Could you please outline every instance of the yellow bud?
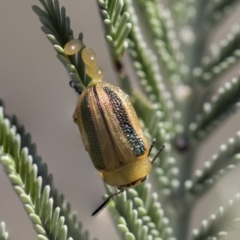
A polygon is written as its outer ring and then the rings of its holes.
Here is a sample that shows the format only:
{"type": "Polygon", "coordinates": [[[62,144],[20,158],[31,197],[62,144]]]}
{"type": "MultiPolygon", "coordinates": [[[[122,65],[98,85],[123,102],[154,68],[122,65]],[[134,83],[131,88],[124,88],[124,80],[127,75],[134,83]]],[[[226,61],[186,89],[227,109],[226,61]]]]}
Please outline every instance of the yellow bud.
{"type": "Polygon", "coordinates": [[[82,51],[82,58],[85,64],[88,66],[92,67],[96,65],[97,63],[96,59],[96,55],[93,49],[91,48],[84,48],[82,51]]]}
{"type": "Polygon", "coordinates": [[[83,44],[81,40],[77,39],[73,39],[71,40],[67,43],[66,44],[64,47],[64,53],[68,55],[73,55],[80,51],[83,46],[83,44]]]}
{"type": "Polygon", "coordinates": [[[103,69],[97,66],[91,67],[87,65],[86,66],[86,71],[87,75],[88,75],[94,80],[101,80],[104,76],[104,74],[103,69]]]}

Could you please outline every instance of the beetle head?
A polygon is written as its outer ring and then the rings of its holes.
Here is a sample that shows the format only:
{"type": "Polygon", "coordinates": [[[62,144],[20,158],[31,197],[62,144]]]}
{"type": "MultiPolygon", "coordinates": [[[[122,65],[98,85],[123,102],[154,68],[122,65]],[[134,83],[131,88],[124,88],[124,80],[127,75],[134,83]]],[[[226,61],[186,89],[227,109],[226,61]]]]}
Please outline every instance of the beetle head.
{"type": "Polygon", "coordinates": [[[146,180],[147,178],[147,176],[144,177],[139,179],[135,181],[125,185],[118,186],[117,188],[120,190],[125,190],[131,187],[134,187],[140,184],[146,180]]]}

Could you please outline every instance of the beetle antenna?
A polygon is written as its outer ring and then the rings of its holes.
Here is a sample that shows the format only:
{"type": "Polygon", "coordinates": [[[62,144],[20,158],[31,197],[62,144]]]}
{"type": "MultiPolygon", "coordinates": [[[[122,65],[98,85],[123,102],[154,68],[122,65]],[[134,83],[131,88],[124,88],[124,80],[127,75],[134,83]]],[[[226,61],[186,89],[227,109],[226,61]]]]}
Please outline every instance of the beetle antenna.
{"type": "Polygon", "coordinates": [[[155,145],[156,141],[156,139],[154,138],[149,149],[148,156],[150,155],[152,149],[155,145]]]}
{"type": "Polygon", "coordinates": [[[155,156],[152,161],[152,165],[153,164],[155,160],[156,160],[159,155],[163,150],[165,147],[165,145],[162,145],[162,146],[159,150],[157,154],[155,156]]]}
{"type": "Polygon", "coordinates": [[[116,195],[120,194],[121,193],[125,191],[123,190],[120,191],[115,193],[109,196],[97,209],[93,212],[91,216],[95,216],[97,214],[105,207],[106,207],[106,206],[111,199],[116,195]]]}

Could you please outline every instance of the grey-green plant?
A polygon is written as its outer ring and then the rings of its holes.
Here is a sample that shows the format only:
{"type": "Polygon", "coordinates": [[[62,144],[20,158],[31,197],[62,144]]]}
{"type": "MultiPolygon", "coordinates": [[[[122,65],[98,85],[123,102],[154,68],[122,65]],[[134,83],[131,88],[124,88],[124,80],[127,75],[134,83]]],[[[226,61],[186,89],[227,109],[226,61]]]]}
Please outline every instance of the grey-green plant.
{"type": "MultiPolygon", "coordinates": [[[[144,132],[149,140],[156,139],[156,147],[165,143],[166,147],[164,151],[154,164],[151,181],[144,183],[117,196],[109,203],[108,207],[121,239],[134,240],[210,240],[223,239],[240,221],[240,193],[213,214],[203,220],[198,229],[190,230],[191,218],[197,202],[224,176],[237,167],[240,160],[240,131],[219,147],[219,151],[213,154],[212,158],[205,162],[201,169],[194,171],[193,166],[196,161],[196,156],[205,140],[220,127],[223,122],[236,112],[240,98],[240,76],[235,76],[216,89],[219,77],[231,70],[231,66],[239,62],[240,50],[240,26],[235,24],[227,36],[209,50],[208,41],[213,29],[222,25],[227,16],[233,12],[238,0],[177,0],[162,1],[154,0],[96,0],[99,10],[111,58],[120,87],[129,94],[143,127],[144,132]],[[123,54],[128,54],[135,72],[138,88],[125,70],[123,54]],[[141,28],[139,15],[145,21],[141,28]],[[206,102],[206,94],[212,94],[206,102]]],[[[85,231],[63,196],[54,188],[52,175],[48,173],[47,166],[37,154],[35,145],[31,141],[31,137],[19,123],[16,116],[7,116],[0,101],[0,161],[27,213],[37,233],[39,239],[90,239],[88,231],[85,231]]],[[[66,14],[66,9],[59,6],[58,0],[40,0],[42,7],[32,6],[42,24],[41,28],[55,49],[58,58],[68,70],[70,84],[79,95],[86,88],[91,79],[85,72],[85,68],[80,52],[74,56],[67,56],[62,48],[71,39],[78,38],[85,44],[82,32],[75,38],[70,25],[70,19],[66,14]]],[[[0,226],[0,239],[8,239],[8,235],[3,221],[0,226]]],[[[111,194],[115,191],[106,185],[107,194],[111,194]]],[[[156,154],[157,150],[154,146],[151,155],[156,154]]]]}
{"type": "Polygon", "coordinates": [[[9,235],[7,231],[6,230],[6,226],[4,222],[1,222],[0,225],[0,240],[8,240],[9,239],[9,235]]]}

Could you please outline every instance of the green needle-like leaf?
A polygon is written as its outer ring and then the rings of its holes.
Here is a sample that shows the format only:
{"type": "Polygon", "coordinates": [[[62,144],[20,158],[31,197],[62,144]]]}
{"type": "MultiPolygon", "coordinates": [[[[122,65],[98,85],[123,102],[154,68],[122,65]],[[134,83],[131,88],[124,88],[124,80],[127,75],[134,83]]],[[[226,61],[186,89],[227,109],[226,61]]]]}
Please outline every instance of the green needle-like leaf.
{"type": "Polygon", "coordinates": [[[217,1],[219,0],[209,1],[209,9],[208,14],[209,19],[212,23],[213,24],[218,24],[227,16],[231,14],[234,10],[235,5],[237,5],[238,1],[239,0],[225,0],[217,1]]]}
{"type": "Polygon", "coordinates": [[[8,240],[9,239],[9,235],[7,231],[6,230],[6,226],[4,222],[0,222],[0,240],[8,240]]]}
{"type": "MultiPolygon", "coordinates": [[[[151,236],[157,238],[165,240],[170,239],[174,240],[175,238],[172,237],[172,230],[169,225],[169,220],[164,216],[164,212],[158,202],[158,197],[156,193],[152,194],[150,192],[151,188],[149,184],[142,184],[134,189],[130,189],[123,193],[116,196],[115,201],[109,205],[110,211],[118,223],[118,228],[121,233],[123,233],[123,237],[127,233],[134,236],[135,238],[140,240],[151,239],[151,236]]],[[[106,186],[108,193],[111,194],[111,190],[106,186]]]]}
{"type": "Polygon", "coordinates": [[[237,194],[233,200],[229,200],[229,201],[226,207],[220,207],[216,213],[217,214],[212,214],[209,219],[210,220],[203,220],[199,229],[195,229],[192,231],[192,235],[191,239],[193,240],[212,239],[218,239],[222,236],[226,236],[227,232],[226,230],[222,232],[222,229],[226,229],[231,228],[228,223],[234,222],[234,220],[239,218],[239,214],[240,194],[237,194]]]}
{"type": "MultiPolygon", "coordinates": [[[[66,15],[66,11],[64,7],[60,8],[58,0],[41,0],[44,10],[41,9],[37,6],[33,6],[33,10],[39,17],[40,22],[43,24],[42,29],[51,43],[52,43],[59,59],[63,64],[66,68],[74,85],[77,92],[82,92],[87,85],[88,81],[88,78],[85,73],[85,68],[80,56],[76,58],[68,56],[64,53],[63,49],[65,45],[69,40],[73,39],[73,35],[72,31],[70,27],[70,19],[66,15]],[[71,68],[68,68],[70,64],[71,68]]],[[[80,34],[78,39],[82,40],[83,38],[82,34],[80,34]]]]}
{"type": "Polygon", "coordinates": [[[160,61],[164,63],[164,68],[168,69],[168,73],[166,76],[167,79],[172,80],[172,83],[176,84],[176,79],[178,75],[178,81],[182,80],[181,76],[187,72],[182,72],[187,70],[187,67],[183,61],[184,56],[180,49],[180,44],[177,38],[177,35],[175,31],[174,24],[174,20],[169,10],[164,6],[159,4],[157,9],[155,2],[142,0],[139,3],[140,7],[145,14],[147,23],[149,26],[149,30],[152,30],[153,42],[157,50],[157,53],[159,57],[160,61]]]}
{"type": "Polygon", "coordinates": [[[136,71],[137,77],[139,78],[139,82],[148,99],[152,102],[156,102],[160,103],[159,106],[159,110],[163,111],[165,115],[163,119],[167,119],[170,117],[173,110],[173,104],[170,93],[166,89],[166,87],[163,82],[160,74],[156,59],[157,59],[153,52],[148,49],[147,45],[143,39],[140,29],[138,25],[138,20],[132,5],[132,1],[128,0],[125,3],[125,7],[131,16],[130,20],[134,26],[131,31],[129,35],[129,51],[131,58],[132,56],[133,65],[136,71]]]}
{"type": "Polygon", "coordinates": [[[218,89],[218,93],[214,96],[212,98],[211,102],[208,102],[203,105],[203,109],[201,113],[197,117],[196,122],[191,124],[190,128],[195,138],[202,138],[206,136],[228,116],[234,112],[238,106],[238,103],[240,99],[240,76],[236,77],[238,78],[233,78],[232,81],[228,82],[222,87],[218,89]]]}
{"type": "Polygon", "coordinates": [[[239,48],[240,44],[240,28],[239,24],[235,24],[232,28],[232,29],[231,33],[226,36],[226,38],[221,40],[220,44],[213,44],[212,47],[212,51],[210,56],[207,56],[203,58],[202,66],[198,68],[195,68],[193,73],[197,78],[199,82],[206,85],[207,86],[213,83],[220,74],[226,71],[234,64],[238,62],[240,56],[240,52],[239,48]]]}
{"type": "Polygon", "coordinates": [[[193,180],[188,180],[185,184],[188,191],[193,194],[203,194],[208,190],[218,181],[220,177],[222,177],[227,173],[235,168],[240,162],[240,132],[237,132],[235,137],[228,140],[227,144],[223,144],[221,145],[218,153],[213,155],[210,161],[205,161],[203,169],[195,171],[194,178],[193,180]]]}
{"type": "Polygon", "coordinates": [[[132,26],[130,22],[129,21],[129,13],[123,11],[123,7],[124,3],[123,0],[114,0],[110,1],[104,0],[98,0],[98,5],[100,10],[100,14],[105,28],[107,42],[109,43],[110,49],[111,54],[114,61],[119,61],[122,56],[128,44],[127,43],[126,38],[128,35],[130,31],[132,26]]]}

